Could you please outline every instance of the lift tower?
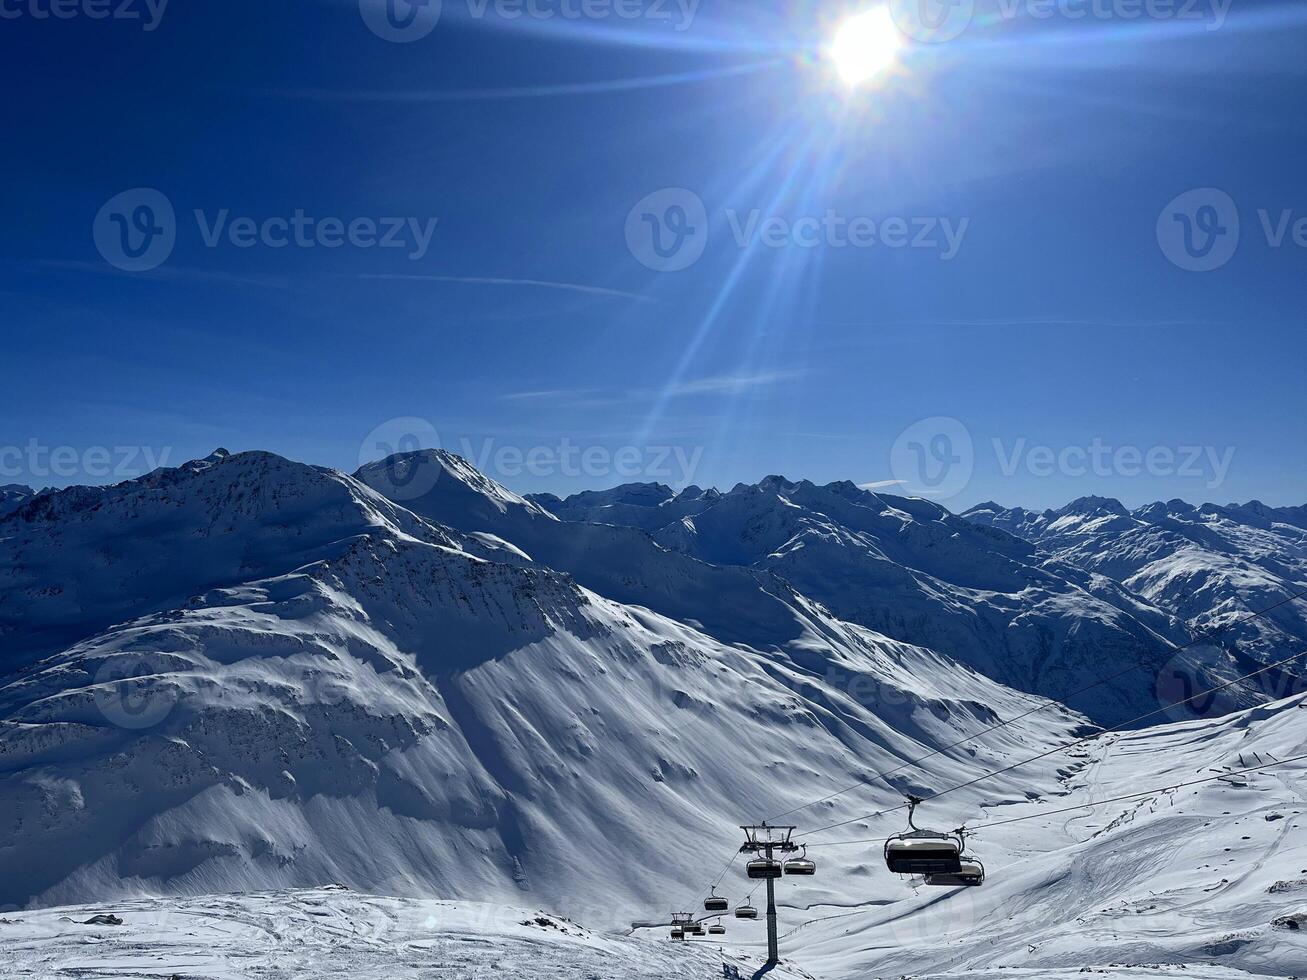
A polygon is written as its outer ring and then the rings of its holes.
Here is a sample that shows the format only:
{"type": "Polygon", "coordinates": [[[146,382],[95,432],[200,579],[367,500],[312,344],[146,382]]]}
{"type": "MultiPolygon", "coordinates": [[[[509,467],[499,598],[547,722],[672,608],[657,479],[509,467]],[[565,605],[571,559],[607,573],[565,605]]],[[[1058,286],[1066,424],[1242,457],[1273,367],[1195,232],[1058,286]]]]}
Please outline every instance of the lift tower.
{"type": "Polygon", "coordinates": [[[798,845],[790,842],[795,826],[773,827],[765,823],[759,826],[742,826],[746,840],[739,852],[757,856],[747,864],[748,878],[764,880],[766,884],[767,902],[768,964],[779,964],[777,924],[777,915],[775,901],[775,881],[783,875],[782,862],[776,859],[775,852],[790,853],[798,850],[798,845]]]}

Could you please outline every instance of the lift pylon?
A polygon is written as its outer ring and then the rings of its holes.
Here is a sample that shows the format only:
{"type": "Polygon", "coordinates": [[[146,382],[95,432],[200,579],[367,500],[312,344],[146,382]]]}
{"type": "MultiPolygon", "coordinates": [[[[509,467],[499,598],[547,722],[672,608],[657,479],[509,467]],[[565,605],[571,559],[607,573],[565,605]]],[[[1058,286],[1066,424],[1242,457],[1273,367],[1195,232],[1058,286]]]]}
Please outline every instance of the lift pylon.
{"type": "Polygon", "coordinates": [[[772,827],[765,823],[757,826],[741,826],[746,838],[740,853],[763,855],[759,859],[749,862],[748,873],[750,878],[765,879],[767,902],[768,964],[779,964],[777,916],[775,901],[775,880],[783,874],[781,862],[776,859],[775,852],[792,853],[800,848],[790,840],[797,827],[791,826],[772,827]]]}

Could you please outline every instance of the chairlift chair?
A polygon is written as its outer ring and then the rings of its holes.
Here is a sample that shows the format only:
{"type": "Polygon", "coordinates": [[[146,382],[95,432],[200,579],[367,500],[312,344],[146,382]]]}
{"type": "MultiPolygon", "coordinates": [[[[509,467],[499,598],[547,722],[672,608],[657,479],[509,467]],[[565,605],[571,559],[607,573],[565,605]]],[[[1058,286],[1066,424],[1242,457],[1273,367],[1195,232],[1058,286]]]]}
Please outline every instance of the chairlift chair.
{"type": "Polygon", "coordinates": [[[702,924],[697,922],[689,924],[684,927],[687,935],[700,936],[704,935],[705,931],[702,924]]]}
{"type": "Polygon", "coordinates": [[[678,927],[671,928],[670,938],[674,940],[684,940],[685,936],[685,933],[683,929],[678,927]]]}
{"type": "Polygon", "coordinates": [[[714,887],[711,894],[704,902],[704,907],[707,912],[722,912],[727,911],[729,907],[729,903],[727,899],[716,895],[714,887]]]}
{"type": "Polygon", "coordinates": [[[910,831],[890,837],[885,844],[884,853],[887,866],[892,873],[916,875],[935,875],[958,874],[961,869],[961,856],[964,849],[964,842],[960,834],[919,829],[914,823],[915,807],[923,801],[919,798],[908,797],[910,831]]]}
{"type": "Polygon", "coordinates": [[[802,846],[802,857],[791,859],[784,863],[784,871],[786,875],[799,876],[814,876],[816,872],[816,863],[806,857],[806,846],[802,846]]]}
{"type": "Polygon", "coordinates": [[[976,887],[983,884],[985,877],[985,870],[983,864],[978,860],[974,858],[963,856],[960,862],[960,870],[955,873],[933,874],[926,876],[925,883],[929,886],[955,886],[976,887]]]}
{"type": "Polygon", "coordinates": [[[736,907],[734,915],[737,919],[750,920],[755,920],[759,917],[757,908],[751,905],[747,903],[736,907]]]}
{"type": "Polygon", "coordinates": [[[719,924],[714,924],[709,927],[708,931],[709,935],[726,935],[726,930],[724,926],[719,924]]]}
{"type": "Polygon", "coordinates": [[[777,879],[783,876],[783,868],[781,862],[773,859],[762,858],[748,862],[746,867],[747,875],[750,879],[777,879]]]}

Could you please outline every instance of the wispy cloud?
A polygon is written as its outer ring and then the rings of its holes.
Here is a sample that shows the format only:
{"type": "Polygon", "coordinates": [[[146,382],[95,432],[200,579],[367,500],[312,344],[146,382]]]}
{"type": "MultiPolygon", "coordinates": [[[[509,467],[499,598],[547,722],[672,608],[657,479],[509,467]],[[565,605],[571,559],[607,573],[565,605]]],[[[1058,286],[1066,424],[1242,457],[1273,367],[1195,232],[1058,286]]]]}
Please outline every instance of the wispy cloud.
{"type": "Polygon", "coordinates": [[[725,374],[692,379],[676,383],[658,394],[670,397],[705,394],[740,394],[756,388],[770,386],[799,377],[803,372],[795,370],[743,374],[725,374]]]}
{"type": "Polygon", "coordinates": [[[654,401],[668,398],[698,396],[738,396],[755,389],[769,386],[800,377],[804,372],[792,370],[769,372],[715,375],[681,381],[664,388],[632,389],[620,392],[589,388],[535,390],[509,393],[500,397],[503,401],[550,401],[572,407],[601,407],[654,401]]]}
{"type": "Polygon", "coordinates": [[[527,391],[512,393],[501,396],[503,401],[545,401],[576,397],[586,391],[585,389],[550,389],[552,390],[527,391]]]}
{"type": "Polygon", "coordinates": [[[628,299],[639,302],[653,302],[649,297],[625,291],[585,284],[522,278],[409,274],[359,274],[359,279],[406,281],[418,281],[460,284],[540,288],[572,292],[604,297],[628,299]]]}
{"type": "Polygon", "coordinates": [[[849,328],[944,327],[983,328],[1025,327],[1082,327],[1140,329],[1191,326],[1227,326],[1230,321],[1191,319],[1143,318],[1139,319],[1083,318],[1070,318],[1055,315],[1046,317],[946,318],[919,320],[852,321],[821,320],[822,325],[849,328]]]}
{"type": "Polygon", "coordinates": [[[277,276],[231,273],[223,270],[167,265],[143,272],[126,272],[106,263],[76,260],[38,260],[33,265],[45,269],[80,272],[130,278],[177,282],[206,282],[283,289],[293,286],[293,280],[277,276]]]}
{"type": "Polygon", "coordinates": [[[859,489],[872,491],[903,485],[908,481],[893,479],[858,484],[859,489]]]}
{"type": "Polygon", "coordinates": [[[466,102],[559,97],[625,92],[670,86],[701,83],[708,80],[749,74],[767,70],[784,64],[787,59],[778,58],[723,68],[671,74],[575,83],[512,88],[445,90],[361,90],[287,89],[273,90],[265,94],[276,98],[319,101],[428,103],[466,102]]]}

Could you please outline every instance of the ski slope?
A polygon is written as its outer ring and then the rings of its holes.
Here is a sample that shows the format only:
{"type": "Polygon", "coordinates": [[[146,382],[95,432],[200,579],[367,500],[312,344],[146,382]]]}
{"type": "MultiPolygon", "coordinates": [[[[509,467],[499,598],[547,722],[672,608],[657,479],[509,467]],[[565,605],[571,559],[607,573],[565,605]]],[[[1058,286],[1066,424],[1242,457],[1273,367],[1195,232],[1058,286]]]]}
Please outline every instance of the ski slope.
{"type": "MultiPolygon", "coordinates": [[[[401,457],[349,476],[262,453],[218,454],[117,486],[37,493],[0,518],[0,909],[0,975],[213,976],[442,976],[711,976],[722,965],[701,948],[671,948],[664,928],[634,927],[698,908],[712,881],[734,902],[751,891],[737,859],[741,822],[794,822],[820,873],[780,883],[786,967],[818,977],[1055,975],[1070,970],[1185,966],[1191,976],[1307,974],[1299,918],[1307,907],[1303,764],[1166,792],[1165,787],[1307,753],[1304,699],[1248,689],[1243,712],[1103,735],[1063,751],[1095,730],[1084,714],[1031,694],[1049,682],[1115,673],[1143,638],[1163,649],[1173,621],[1127,588],[924,502],[779,480],[681,501],[657,488],[590,498],[617,522],[657,506],[682,515],[662,529],[560,520],[543,498],[520,498],[447,453],[401,457]],[[904,828],[904,794],[928,797],[919,822],[949,831],[965,823],[990,875],[982,889],[920,889],[885,872],[879,840],[904,828]],[[950,648],[906,641],[868,625],[880,621],[950,648]],[[122,927],[72,924],[100,911],[121,915],[122,927]]],[[[1172,717],[1155,677],[1143,670],[1078,703],[1112,717],[1131,705],[1172,717]]],[[[731,921],[725,949],[758,961],[763,925],[731,921]]]]}
{"type": "MultiPolygon", "coordinates": [[[[1273,762],[1307,754],[1307,699],[1301,697],[1217,720],[1196,721],[1104,737],[1070,753],[1061,790],[1032,800],[968,791],[923,806],[918,823],[949,829],[965,821],[972,851],[984,860],[988,879],[980,888],[929,888],[918,879],[901,879],[885,872],[878,842],[812,847],[822,873],[849,875],[851,855],[859,855],[875,868],[839,903],[793,902],[789,879],[781,884],[782,955],[820,977],[968,976],[1055,976],[1087,969],[1115,976],[1138,976],[1122,969],[1189,976],[1301,976],[1307,963],[1307,760],[1280,767],[1273,762]],[[1219,777],[1223,773],[1268,765],[1273,768],[1244,776],[1219,777]],[[1156,790],[1160,787],[1211,779],[1196,786],[1156,790]],[[1143,793],[1141,798],[1084,807],[1143,793]]],[[[900,829],[901,814],[816,835],[809,842],[875,839],[900,829]]],[[[748,938],[742,949],[758,949],[764,938],[756,924],[732,924],[732,939],[748,938]]]]}
{"type": "MultiPolygon", "coordinates": [[[[56,908],[0,918],[0,967],[6,980],[42,980],[67,976],[90,980],[164,980],[171,977],[211,980],[406,980],[576,980],[580,978],[646,978],[650,980],[698,980],[721,975],[724,961],[749,976],[761,965],[741,956],[723,956],[709,946],[648,942],[595,932],[537,909],[366,896],[336,888],[133,901],[119,904],[56,908]],[[93,916],[109,914],[123,920],[121,925],[84,925],[93,916]]],[[[801,980],[801,974],[783,968],[767,975],[778,980],[801,980]]]]}

